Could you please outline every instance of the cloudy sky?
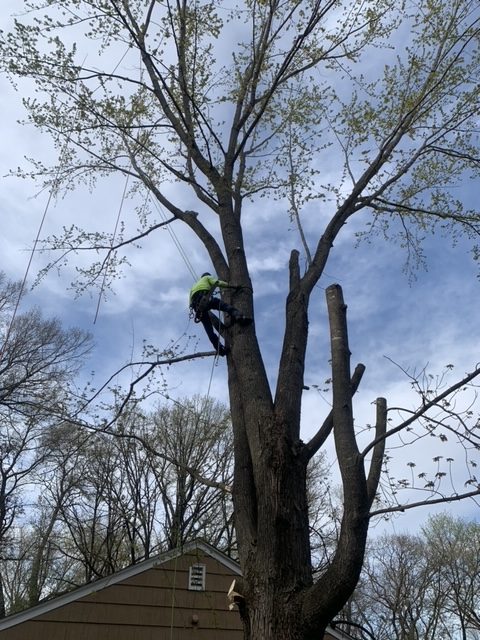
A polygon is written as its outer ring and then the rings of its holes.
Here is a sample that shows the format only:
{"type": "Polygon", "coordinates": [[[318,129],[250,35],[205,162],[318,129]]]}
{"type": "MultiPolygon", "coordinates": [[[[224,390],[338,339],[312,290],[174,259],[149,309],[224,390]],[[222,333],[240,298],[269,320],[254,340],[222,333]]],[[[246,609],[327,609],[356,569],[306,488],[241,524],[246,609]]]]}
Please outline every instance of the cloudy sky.
{"type": "MultiPolygon", "coordinates": [[[[305,394],[303,416],[304,440],[311,436],[329,410],[328,395],[321,392],[324,380],[329,377],[328,328],[325,322],[324,290],[331,282],[341,283],[348,306],[352,363],[362,362],[368,367],[355,402],[358,429],[375,420],[374,399],[385,395],[390,406],[415,406],[409,383],[400,367],[412,373],[427,367],[433,374],[440,373],[447,364],[452,364],[451,381],[474,368],[479,361],[478,348],[480,334],[477,267],[462,242],[454,248],[441,237],[428,238],[425,244],[428,267],[411,282],[404,272],[405,256],[401,248],[379,239],[356,246],[354,233],[360,226],[347,227],[335,247],[332,258],[312,300],[310,352],[305,383],[311,387],[305,394]]],[[[128,250],[130,263],[105,300],[101,299],[97,319],[98,291],[76,297],[69,285],[75,277],[75,267],[84,264],[88,256],[74,256],[58,274],[54,269],[24,298],[21,311],[38,304],[47,316],[59,316],[66,326],[81,326],[93,334],[96,346],[85,372],[94,371],[97,384],[128,362],[140,359],[143,342],[163,349],[175,344],[188,351],[209,349],[209,344],[199,327],[189,320],[186,300],[193,278],[175,243],[176,238],[197,274],[212,268],[203,249],[186,230],[174,226],[175,238],[162,229],[144,241],[141,250],[128,250]]],[[[21,94],[34,89],[25,84],[16,93],[5,77],[0,76],[0,206],[1,226],[0,241],[1,269],[12,279],[23,279],[43,216],[42,238],[73,223],[113,231],[118,215],[125,221],[132,217],[133,203],[122,198],[126,179],[119,177],[99,184],[93,192],[80,188],[56,202],[31,181],[6,176],[16,166],[28,167],[27,157],[55,161],[55,152],[48,137],[28,125],[18,123],[24,116],[21,94]]],[[[273,384],[281,341],[285,293],[288,279],[286,267],[291,246],[298,246],[298,239],[281,202],[262,200],[247,211],[245,233],[255,293],[256,323],[263,351],[273,384]]],[[[226,363],[220,360],[213,369],[211,360],[182,363],[168,373],[170,396],[178,398],[193,394],[206,394],[211,383],[210,395],[226,401],[226,363]]],[[[431,460],[435,455],[452,456],[451,442],[440,447],[424,441],[415,453],[398,448],[393,473],[398,479],[411,475],[407,463],[415,458],[418,469],[424,464],[435,470],[431,460]]],[[[398,530],[423,522],[430,510],[423,508],[391,524],[398,530]]],[[[53,256],[36,252],[27,275],[31,286],[38,272],[53,256]]],[[[18,1],[3,0],[0,23],[6,29],[18,1]]],[[[455,512],[478,518],[478,506],[471,501],[451,508],[455,512]]],[[[456,185],[467,197],[479,189],[472,183],[456,185]]]]}

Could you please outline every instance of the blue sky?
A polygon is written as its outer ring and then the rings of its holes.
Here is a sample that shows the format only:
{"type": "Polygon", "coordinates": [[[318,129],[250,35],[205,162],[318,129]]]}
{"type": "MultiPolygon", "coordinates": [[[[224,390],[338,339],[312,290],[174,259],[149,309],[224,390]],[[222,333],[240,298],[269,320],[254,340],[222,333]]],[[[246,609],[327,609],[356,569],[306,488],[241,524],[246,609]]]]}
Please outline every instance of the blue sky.
{"type": "MultiPolygon", "coordinates": [[[[328,396],[315,390],[329,377],[328,328],[325,321],[324,288],[335,281],[342,285],[348,309],[352,366],[361,361],[368,367],[355,402],[358,428],[375,420],[374,398],[385,395],[390,406],[415,406],[406,376],[391,361],[412,372],[428,365],[434,374],[453,363],[452,381],[474,367],[480,359],[477,346],[480,338],[478,271],[464,242],[452,249],[449,241],[435,235],[425,243],[428,269],[418,271],[412,283],[403,271],[405,256],[401,248],[380,238],[356,246],[354,232],[360,227],[348,224],[335,246],[326,273],[317,287],[311,303],[310,346],[305,383],[311,387],[304,397],[303,422],[304,440],[314,433],[328,411],[328,396]]],[[[97,346],[84,372],[94,371],[97,384],[130,360],[140,360],[143,341],[163,349],[174,343],[196,350],[210,349],[200,327],[188,319],[187,296],[193,278],[167,231],[159,230],[144,242],[141,250],[128,249],[131,267],[127,267],[106,301],[101,301],[98,318],[94,323],[99,293],[93,291],[77,299],[69,288],[76,266],[89,258],[83,255],[72,260],[59,273],[52,271],[25,297],[21,311],[33,304],[39,305],[47,316],[59,316],[66,326],[77,325],[91,331],[97,346]]],[[[25,157],[56,159],[49,138],[32,128],[15,122],[23,117],[20,94],[14,92],[5,78],[0,77],[0,162],[1,268],[13,280],[24,276],[33,242],[46,210],[43,237],[73,223],[112,231],[121,205],[123,220],[132,216],[133,202],[121,199],[125,181],[122,177],[107,180],[91,193],[81,188],[50,204],[48,192],[38,193],[38,185],[13,177],[5,177],[10,169],[26,165],[25,157]]],[[[272,383],[275,378],[283,321],[289,250],[299,244],[283,203],[264,199],[247,207],[245,236],[254,285],[257,329],[272,383]]],[[[207,393],[212,375],[211,396],[227,401],[226,364],[221,360],[213,369],[211,360],[179,364],[167,373],[172,397],[207,393]]],[[[212,269],[205,252],[189,231],[175,224],[175,232],[197,273],[212,269]]],[[[430,510],[424,508],[394,521],[397,530],[423,522],[430,510]]],[[[417,448],[418,468],[431,462],[439,446],[424,441],[417,448]]],[[[404,478],[413,453],[408,449],[396,450],[395,476],[404,478]]],[[[30,284],[49,256],[35,254],[28,278],[30,284]]],[[[471,502],[447,508],[477,518],[477,505],[471,502]]],[[[479,188],[474,182],[458,185],[468,199],[479,188]]],[[[8,21],[9,9],[16,6],[15,0],[4,2],[0,25],[8,21]]],[[[306,227],[313,232],[321,217],[316,213],[306,227]]],[[[449,441],[445,456],[461,454],[449,441]]],[[[186,201],[191,197],[183,193],[178,196],[186,201]]]]}

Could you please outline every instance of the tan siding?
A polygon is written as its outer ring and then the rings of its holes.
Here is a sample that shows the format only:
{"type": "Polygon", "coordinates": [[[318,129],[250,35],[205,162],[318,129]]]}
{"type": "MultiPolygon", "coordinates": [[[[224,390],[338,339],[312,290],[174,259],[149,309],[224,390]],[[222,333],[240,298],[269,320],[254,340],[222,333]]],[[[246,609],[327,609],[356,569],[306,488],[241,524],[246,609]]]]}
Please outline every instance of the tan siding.
{"type": "MultiPolygon", "coordinates": [[[[82,602],[104,603],[108,604],[115,603],[129,605],[137,605],[171,607],[173,602],[178,605],[205,608],[226,609],[226,595],[228,588],[218,591],[197,592],[191,591],[155,588],[144,586],[135,586],[120,584],[111,586],[107,589],[91,594],[80,600],[82,602]],[[207,596],[209,601],[204,602],[207,596]]],[[[227,582],[229,587],[233,578],[229,577],[227,582]]]]}
{"type": "Polygon", "coordinates": [[[0,640],[242,640],[241,622],[237,610],[229,611],[226,594],[235,575],[214,558],[194,553],[165,562],[120,582],[91,593],[84,597],[52,610],[27,622],[0,632],[0,640]],[[206,591],[188,591],[188,571],[190,566],[197,563],[206,565],[206,591]],[[198,625],[191,624],[194,613],[198,618],[198,625]]]}
{"type": "Polygon", "coordinates": [[[238,628],[238,613],[227,611],[217,611],[206,608],[161,607],[133,605],[107,604],[98,604],[77,602],[45,614],[40,618],[47,621],[84,622],[103,624],[120,625],[132,624],[139,626],[160,626],[169,627],[173,616],[173,623],[175,627],[191,626],[190,622],[193,614],[197,614],[202,625],[213,629],[218,628],[238,628]]]}
{"type": "MultiPolygon", "coordinates": [[[[169,560],[116,583],[98,590],[0,632],[0,640],[244,640],[240,618],[237,610],[229,611],[226,596],[229,587],[236,574],[212,556],[199,553],[190,553],[176,559],[169,560]],[[188,591],[188,570],[191,564],[206,564],[206,591],[188,591]],[[194,613],[198,618],[198,625],[191,624],[194,613]]],[[[331,635],[326,634],[324,640],[335,640],[331,635]]]]}
{"type": "Polygon", "coordinates": [[[146,640],[243,640],[242,631],[232,631],[204,629],[174,629],[172,637],[170,633],[170,628],[150,627],[139,628],[131,625],[117,626],[110,626],[84,623],[68,625],[50,622],[37,623],[29,622],[18,627],[6,630],[0,633],[1,640],[146,640]]]}

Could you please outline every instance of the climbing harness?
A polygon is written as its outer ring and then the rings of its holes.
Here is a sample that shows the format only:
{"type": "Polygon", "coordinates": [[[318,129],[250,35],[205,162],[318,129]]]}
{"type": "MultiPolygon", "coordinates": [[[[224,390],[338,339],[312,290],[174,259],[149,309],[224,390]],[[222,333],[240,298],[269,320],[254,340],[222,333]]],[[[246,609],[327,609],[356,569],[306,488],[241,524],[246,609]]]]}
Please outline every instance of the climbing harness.
{"type": "Polygon", "coordinates": [[[192,301],[191,309],[195,324],[201,322],[203,314],[208,311],[208,307],[214,293],[214,289],[209,289],[211,290],[199,292],[196,294],[194,294],[192,301]]]}

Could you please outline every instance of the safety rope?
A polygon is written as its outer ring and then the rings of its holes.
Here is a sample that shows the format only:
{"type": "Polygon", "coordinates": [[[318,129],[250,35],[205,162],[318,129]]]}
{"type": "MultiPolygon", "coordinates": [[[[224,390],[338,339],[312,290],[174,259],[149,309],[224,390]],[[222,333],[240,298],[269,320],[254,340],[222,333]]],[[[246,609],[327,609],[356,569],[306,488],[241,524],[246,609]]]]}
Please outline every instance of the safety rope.
{"type": "Polygon", "coordinates": [[[95,314],[93,324],[95,324],[97,320],[102,297],[104,289],[111,255],[118,228],[119,223],[121,214],[127,191],[129,179],[129,175],[127,175],[123,192],[119,208],[111,241],[111,246],[107,255],[106,261],[104,267],[103,278],[100,290],[95,314]]]}
{"type": "MultiPolygon", "coordinates": [[[[187,252],[184,249],[173,228],[171,224],[167,224],[166,227],[175,245],[187,268],[195,281],[199,278],[195,271],[192,264],[189,259],[187,252]]],[[[152,198],[151,194],[149,194],[150,201],[152,202],[160,216],[163,221],[167,221],[167,216],[163,208],[157,200],[152,198]]]]}
{"type": "MultiPolygon", "coordinates": [[[[50,187],[47,201],[41,219],[25,271],[11,318],[7,330],[4,341],[0,350],[0,362],[3,357],[8,341],[10,337],[17,314],[22,296],[24,292],[27,279],[40,238],[46,218],[48,212],[50,207],[53,196],[59,185],[59,181],[60,171],[62,167],[62,161],[66,154],[72,135],[71,131],[66,137],[60,153],[57,169],[50,187]]],[[[78,111],[78,107],[74,117],[74,121],[77,119],[78,111]]],[[[86,57],[82,64],[85,63],[86,57]]]]}
{"type": "MultiPolygon", "coordinates": [[[[50,187],[48,197],[30,255],[11,318],[7,330],[4,341],[0,349],[0,362],[3,357],[8,341],[10,337],[24,291],[29,272],[36,252],[47,214],[49,210],[53,196],[60,183],[59,178],[62,165],[62,160],[65,156],[72,137],[73,127],[70,132],[66,137],[59,156],[59,161],[55,175],[50,187]]],[[[128,46],[111,73],[114,73],[130,50],[128,46]]],[[[87,58],[86,56],[78,69],[77,80],[87,58]]],[[[100,84],[93,90],[92,95],[103,86],[100,84]]],[[[75,123],[79,110],[77,106],[74,118],[75,123]]]]}
{"type": "MultiPolygon", "coordinates": [[[[14,323],[17,315],[21,299],[23,295],[28,275],[39,240],[45,221],[52,197],[53,186],[50,191],[49,196],[40,223],[30,255],[21,285],[18,294],[13,311],[0,352],[0,361],[2,360],[9,340],[12,332],[14,323]]],[[[59,169],[53,183],[57,180],[59,174],[59,169]]]]}
{"type": "Polygon", "coordinates": [[[176,546],[177,552],[175,556],[174,565],[174,573],[172,589],[171,611],[170,622],[170,640],[173,640],[174,623],[175,601],[176,586],[177,570],[177,565],[178,557],[180,549],[179,544],[179,537],[180,533],[178,529],[177,534],[177,541],[176,546]]]}

